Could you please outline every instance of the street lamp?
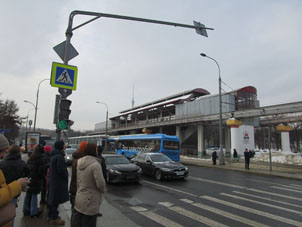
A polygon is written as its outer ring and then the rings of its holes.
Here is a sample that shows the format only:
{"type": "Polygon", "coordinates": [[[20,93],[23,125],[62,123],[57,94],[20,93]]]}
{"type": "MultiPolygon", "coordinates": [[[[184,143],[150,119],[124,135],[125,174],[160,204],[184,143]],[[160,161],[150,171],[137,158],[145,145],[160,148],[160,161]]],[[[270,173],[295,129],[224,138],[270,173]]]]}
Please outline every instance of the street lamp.
{"type": "Polygon", "coordinates": [[[101,104],[105,105],[107,110],[106,113],[106,123],[105,134],[106,138],[105,143],[105,149],[104,149],[106,152],[107,148],[107,137],[108,123],[108,105],[106,103],[102,102],[96,101],[97,104],[101,104]]]}
{"type": "Polygon", "coordinates": [[[35,110],[34,124],[34,128],[33,131],[35,132],[36,118],[37,109],[36,104],[35,106],[32,102],[25,100],[24,101],[24,102],[29,103],[32,105],[33,105],[33,106],[35,110]]]}
{"type": "Polygon", "coordinates": [[[39,94],[39,90],[40,84],[44,81],[49,80],[51,79],[43,79],[39,82],[36,96],[35,114],[34,123],[34,130],[35,132],[36,122],[37,117],[38,103],[39,94]]]}
{"type": "Polygon", "coordinates": [[[204,53],[200,53],[200,54],[202,57],[206,57],[214,61],[216,64],[218,68],[219,76],[219,144],[220,148],[219,157],[219,164],[221,165],[225,165],[225,160],[223,151],[222,142],[222,105],[221,88],[221,80],[220,71],[220,67],[218,63],[215,59],[208,56],[204,53]]]}

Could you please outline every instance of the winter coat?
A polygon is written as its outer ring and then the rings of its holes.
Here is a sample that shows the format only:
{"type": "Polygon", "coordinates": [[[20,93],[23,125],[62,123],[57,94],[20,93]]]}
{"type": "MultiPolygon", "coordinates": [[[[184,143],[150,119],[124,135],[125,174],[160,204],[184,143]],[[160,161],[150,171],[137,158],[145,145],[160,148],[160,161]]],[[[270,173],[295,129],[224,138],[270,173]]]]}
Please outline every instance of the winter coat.
{"type": "Polygon", "coordinates": [[[218,152],[214,151],[212,153],[212,159],[215,160],[218,158],[217,153],[218,152]]]}
{"type": "Polygon", "coordinates": [[[68,185],[68,173],[67,168],[65,162],[64,155],[63,151],[61,151],[57,149],[53,149],[50,154],[49,180],[49,191],[48,204],[51,205],[57,205],[65,202],[69,200],[68,185]]]}
{"type": "MultiPolygon", "coordinates": [[[[1,169],[0,170],[0,207],[4,206],[4,205],[13,200],[13,198],[20,194],[22,189],[22,188],[21,184],[17,181],[14,181],[9,184],[6,184],[6,180],[4,175],[1,169]]],[[[12,226],[10,221],[9,223],[5,224],[4,227],[12,226]]]]}
{"type": "Polygon", "coordinates": [[[27,175],[31,178],[31,182],[29,185],[28,192],[30,193],[37,194],[41,192],[42,186],[42,181],[44,180],[45,176],[45,163],[43,159],[43,154],[37,154],[34,159],[31,159],[33,156],[29,159],[27,163],[27,167],[29,171],[29,175],[27,175]]]}
{"type": "Polygon", "coordinates": [[[75,209],[79,212],[83,214],[92,216],[98,214],[105,190],[105,181],[103,175],[101,166],[97,158],[89,155],[87,155],[78,160],[77,173],[77,191],[75,201],[75,209]]]}
{"type": "Polygon", "coordinates": [[[5,176],[6,180],[7,185],[8,184],[20,178],[28,176],[28,170],[25,161],[21,159],[21,155],[19,154],[14,154],[8,153],[4,158],[4,159],[0,161],[0,168],[5,176]]]}
{"type": "Polygon", "coordinates": [[[249,151],[245,151],[244,153],[245,161],[249,161],[252,155],[253,154],[249,151]]]}
{"type": "Polygon", "coordinates": [[[77,168],[77,163],[78,159],[84,156],[84,154],[83,152],[75,151],[74,153],[73,151],[72,157],[73,155],[72,168],[72,172],[70,184],[69,190],[70,194],[75,195],[77,190],[77,174],[76,176],[77,168]]]}

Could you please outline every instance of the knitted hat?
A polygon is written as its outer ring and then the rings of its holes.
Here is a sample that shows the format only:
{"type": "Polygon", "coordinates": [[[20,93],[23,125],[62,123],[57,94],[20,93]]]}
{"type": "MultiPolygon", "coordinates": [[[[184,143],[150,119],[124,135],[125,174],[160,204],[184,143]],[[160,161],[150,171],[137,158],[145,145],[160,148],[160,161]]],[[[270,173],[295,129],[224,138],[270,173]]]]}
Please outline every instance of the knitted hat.
{"type": "Polygon", "coordinates": [[[50,153],[52,149],[51,146],[47,145],[45,147],[44,145],[44,150],[46,153],[50,153]]]}
{"type": "Polygon", "coordinates": [[[57,140],[54,144],[54,148],[58,149],[59,150],[63,150],[64,148],[64,141],[60,140],[58,142],[57,140]]]}
{"type": "Polygon", "coordinates": [[[80,152],[84,152],[84,149],[85,147],[88,143],[86,141],[82,141],[79,146],[78,151],[80,152]]]}
{"type": "Polygon", "coordinates": [[[6,137],[1,134],[0,135],[0,151],[2,151],[8,148],[9,147],[9,143],[6,137]]]}

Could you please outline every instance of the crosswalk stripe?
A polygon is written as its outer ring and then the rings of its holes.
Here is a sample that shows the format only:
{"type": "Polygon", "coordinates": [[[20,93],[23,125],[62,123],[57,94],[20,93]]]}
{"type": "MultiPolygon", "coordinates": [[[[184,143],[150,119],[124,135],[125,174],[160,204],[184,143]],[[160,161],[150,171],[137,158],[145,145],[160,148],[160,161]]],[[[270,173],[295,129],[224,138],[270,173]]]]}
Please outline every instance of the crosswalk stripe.
{"type": "Polygon", "coordinates": [[[246,187],[236,185],[232,184],[224,183],[217,181],[210,180],[201,178],[193,177],[190,176],[189,178],[195,180],[204,182],[216,184],[230,187],[241,189],[245,189],[246,187]]]}
{"type": "Polygon", "coordinates": [[[289,209],[282,207],[269,204],[249,199],[238,196],[233,195],[225,193],[220,193],[220,195],[222,195],[230,197],[237,199],[246,201],[258,204],[265,206],[271,207],[276,209],[280,209],[285,211],[294,213],[298,214],[302,213],[300,212],[295,210],[289,209]]]}
{"type": "Polygon", "coordinates": [[[283,188],[275,186],[269,186],[276,189],[279,189],[289,191],[298,193],[302,193],[302,191],[301,190],[297,190],[285,188],[283,188]]]}
{"type": "Polygon", "coordinates": [[[143,180],[144,181],[139,181],[142,182],[156,186],[170,190],[171,190],[181,193],[192,196],[193,197],[198,197],[197,195],[190,193],[180,190],[170,187],[169,187],[162,185],[158,184],[143,180]]]}
{"type": "Polygon", "coordinates": [[[199,203],[194,203],[193,201],[186,199],[179,199],[182,201],[190,204],[196,207],[212,212],[216,214],[221,215],[239,222],[252,226],[263,227],[267,227],[267,225],[251,220],[248,219],[234,214],[229,212],[223,211],[223,210],[212,207],[199,203]]]}
{"type": "Polygon", "coordinates": [[[301,227],[301,222],[282,217],[272,214],[262,211],[257,210],[255,209],[229,202],[218,199],[208,196],[200,196],[201,198],[212,201],[218,203],[235,208],[239,209],[243,211],[253,213],[263,217],[270,218],[274,220],[282,222],[293,225],[294,226],[301,227]]]}
{"type": "Polygon", "coordinates": [[[251,191],[252,191],[265,194],[276,196],[285,198],[290,199],[301,201],[302,201],[302,198],[294,197],[281,194],[270,192],[265,191],[256,189],[248,188],[245,189],[251,191]]]}
{"type": "Polygon", "coordinates": [[[209,226],[216,227],[225,227],[228,226],[221,223],[214,221],[208,218],[190,211],[180,207],[177,206],[173,206],[175,205],[171,203],[159,202],[159,204],[168,208],[169,209],[182,215],[190,218],[201,223],[205,224],[209,226]]]}
{"type": "Polygon", "coordinates": [[[290,184],[291,185],[295,187],[301,188],[302,190],[302,185],[290,184]]]}
{"type": "Polygon", "coordinates": [[[251,197],[260,199],[274,202],[279,203],[290,206],[299,207],[297,208],[302,208],[302,206],[300,206],[298,205],[285,202],[271,199],[259,196],[254,195],[241,192],[237,191],[233,191],[231,192],[235,193],[251,197]]]}
{"type": "Polygon", "coordinates": [[[132,209],[136,211],[140,214],[162,225],[166,227],[183,227],[183,226],[169,219],[155,213],[151,211],[149,211],[145,208],[137,206],[133,207],[129,207],[132,209]]]}

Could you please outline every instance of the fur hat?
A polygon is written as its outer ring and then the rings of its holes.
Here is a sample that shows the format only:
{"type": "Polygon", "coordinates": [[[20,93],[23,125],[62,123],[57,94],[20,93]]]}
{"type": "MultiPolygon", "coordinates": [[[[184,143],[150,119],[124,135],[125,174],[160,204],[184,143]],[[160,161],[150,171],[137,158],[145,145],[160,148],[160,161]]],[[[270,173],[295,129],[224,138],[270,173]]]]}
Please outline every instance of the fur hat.
{"type": "Polygon", "coordinates": [[[62,150],[64,149],[64,141],[60,140],[56,141],[54,144],[54,148],[55,148],[61,151],[62,150]]]}
{"type": "Polygon", "coordinates": [[[9,143],[6,137],[1,134],[0,135],[0,151],[3,151],[9,147],[9,143]]]}
{"type": "Polygon", "coordinates": [[[47,145],[45,147],[44,145],[44,150],[46,153],[50,153],[52,149],[51,146],[47,145]]]}

